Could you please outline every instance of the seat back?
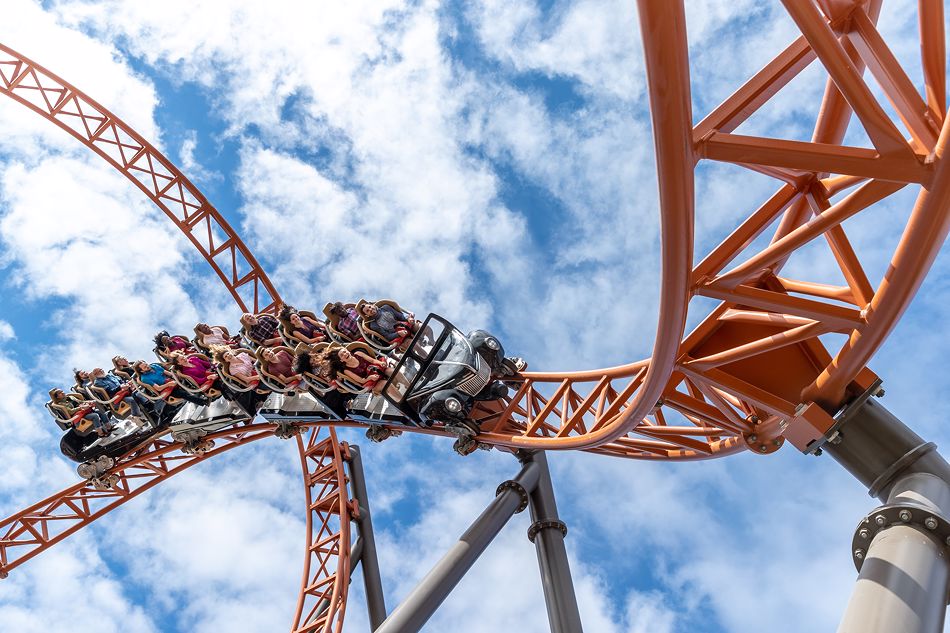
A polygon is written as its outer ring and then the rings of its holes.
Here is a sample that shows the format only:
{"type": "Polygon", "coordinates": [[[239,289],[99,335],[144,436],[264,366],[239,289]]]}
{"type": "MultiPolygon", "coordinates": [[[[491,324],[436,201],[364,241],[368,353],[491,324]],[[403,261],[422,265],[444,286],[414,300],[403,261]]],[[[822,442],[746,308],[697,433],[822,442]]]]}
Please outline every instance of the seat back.
{"type": "Polygon", "coordinates": [[[52,416],[55,422],[60,428],[61,430],[66,431],[72,428],[71,417],[64,406],[50,400],[44,405],[52,416]]]}
{"type": "Polygon", "coordinates": [[[182,399],[171,395],[163,397],[163,391],[156,386],[142,381],[139,372],[136,371],[132,379],[133,383],[139,388],[138,390],[144,397],[153,402],[164,401],[169,405],[176,406],[182,402],[182,399]]]}
{"type": "MultiPolygon", "coordinates": [[[[268,365],[264,359],[262,353],[264,348],[259,348],[256,352],[256,359],[255,366],[260,377],[261,383],[268,387],[272,391],[280,393],[285,393],[289,391],[295,390],[300,381],[289,384],[285,384],[276,374],[273,374],[268,371],[268,365]]],[[[276,346],[268,349],[276,351],[283,350],[293,355],[295,351],[288,346],[276,346]]]]}
{"type": "MultiPolygon", "coordinates": [[[[329,335],[332,341],[344,345],[354,341],[349,336],[339,331],[338,326],[339,320],[339,316],[331,313],[330,311],[334,303],[327,303],[323,310],[324,315],[327,317],[325,321],[329,335]]],[[[355,308],[356,303],[344,303],[344,307],[355,308]]]]}
{"type": "Polygon", "coordinates": [[[131,412],[131,406],[120,397],[121,391],[117,392],[115,396],[110,396],[106,390],[93,384],[86,386],[86,390],[95,401],[108,407],[114,416],[119,419],[124,419],[128,417],[131,412]]]}

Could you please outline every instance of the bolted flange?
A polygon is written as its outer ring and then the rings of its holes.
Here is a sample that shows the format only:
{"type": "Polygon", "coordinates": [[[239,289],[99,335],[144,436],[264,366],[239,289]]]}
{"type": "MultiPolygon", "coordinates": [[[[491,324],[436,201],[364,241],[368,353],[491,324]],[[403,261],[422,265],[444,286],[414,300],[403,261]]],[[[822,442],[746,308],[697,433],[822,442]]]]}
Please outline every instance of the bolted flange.
{"type": "Polygon", "coordinates": [[[784,443],[785,439],[781,436],[775,437],[764,437],[760,434],[753,433],[742,436],[748,448],[753,452],[760,454],[770,454],[780,449],[784,443]]]}
{"type": "Polygon", "coordinates": [[[541,530],[551,528],[561,530],[562,536],[566,537],[568,529],[564,522],[556,519],[537,520],[528,528],[527,535],[528,538],[533,544],[537,535],[541,530]]]}
{"type": "Polygon", "coordinates": [[[929,535],[942,545],[950,547],[950,521],[925,506],[911,503],[901,503],[881,506],[870,513],[860,522],[855,531],[852,541],[852,556],[856,569],[860,571],[874,537],[879,533],[893,526],[904,525],[917,527],[922,533],[929,535]]]}
{"type": "Polygon", "coordinates": [[[522,485],[512,480],[508,480],[501,483],[496,490],[496,497],[506,490],[513,490],[519,494],[520,499],[520,503],[515,513],[519,513],[523,511],[527,508],[529,501],[528,493],[522,485]]]}

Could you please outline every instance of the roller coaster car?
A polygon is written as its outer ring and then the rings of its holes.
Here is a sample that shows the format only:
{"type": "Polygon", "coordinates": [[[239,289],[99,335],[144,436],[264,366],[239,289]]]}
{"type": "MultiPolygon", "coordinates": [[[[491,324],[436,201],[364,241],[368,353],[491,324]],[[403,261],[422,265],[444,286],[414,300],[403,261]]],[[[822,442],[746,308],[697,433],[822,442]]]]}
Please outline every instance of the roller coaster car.
{"type": "Polygon", "coordinates": [[[416,426],[415,420],[408,417],[398,408],[394,406],[389,400],[380,395],[375,395],[370,392],[363,392],[347,401],[347,418],[369,424],[388,423],[396,423],[409,426],[416,426]]]}
{"type": "Polygon", "coordinates": [[[382,394],[400,411],[417,424],[430,427],[433,422],[441,422],[452,428],[468,428],[473,434],[478,432],[477,424],[468,417],[477,400],[496,400],[508,394],[507,386],[495,379],[512,375],[512,370],[505,358],[503,349],[499,340],[484,330],[476,330],[466,336],[441,316],[430,313],[382,388],[382,394]]]}
{"type": "Polygon", "coordinates": [[[316,396],[306,392],[301,392],[293,395],[273,393],[266,399],[259,412],[261,416],[270,421],[316,421],[337,420],[341,417],[316,396]]]}
{"type": "Polygon", "coordinates": [[[203,405],[187,402],[182,406],[169,428],[173,438],[179,440],[190,434],[199,436],[228,427],[237,423],[248,421],[252,418],[243,407],[236,403],[223,398],[218,398],[207,405],[203,405]]]}
{"type": "Polygon", "coordinates": [[[149,439],[160,428],[154,423],[149,421],[141,425],[134,419],[122,419],[112,418],[113,429],[110,434],[103,438],[92,432],[82,436],[75,428],[70,428],[61,439],[60,448],[64,456],[78,463],[88,462],[104,456],[114,459],[120,457],[139,444],[149,439]]]}

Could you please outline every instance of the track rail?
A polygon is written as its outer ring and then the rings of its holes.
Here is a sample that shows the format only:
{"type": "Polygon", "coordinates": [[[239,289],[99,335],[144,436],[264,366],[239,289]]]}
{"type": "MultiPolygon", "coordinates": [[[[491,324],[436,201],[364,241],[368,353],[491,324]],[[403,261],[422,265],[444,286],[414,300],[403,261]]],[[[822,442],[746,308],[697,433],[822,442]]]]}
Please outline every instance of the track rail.
{"type": "Polygon", "coordinates": [[[279,296],[260,264],[227,221],[190,180],[156,148],[121,119],[77,88],[33,61],[0,44],[0,92],[20,103],[67,132],[133,182],[183,232],[212,268],[243,311],[261,312],[273,309],[279,296]]]}
{"type": "MultiPolygon", "coordinates": [[[[210,265],[242,311],[273,312],[281,299],[265,272],[230,224],[176,166],[125,122],[70,83],[0,43],[0,92],[25,106],[73,136],[133,182],[182,231],[210,265]]],[[[200,461],[271,434],[272,425],[262,425],[218,436],[225,444],[205,455],[188,457],[180,452],[182,446],[159,439],[134,452],[114,474],[119,478],[113,490],[99,491],[81,482],[1,522],[0,529],[8,528],[0,540],[0,577],[125,502],[200,461]]],[[[339,459],[339,447],[332,429],[326,439],[318,442],[315,429],[306,445],[300,444],[307,505],[307,557],[299,604],[327,600],[329,605],[318,614],[296,613],[293,632],[341,630],[348,586],[349,538],[348,494],[339,459]],[[311,469],[316,464],[325,475],[317,478],[311,469]]]]}
{"type": "MultiPolygon", "coordinates": [[[[514,394],[504,401],[482,405],[475,411],[484,431],[479,440],[499,447],[582,450],[626,458],[684,460],[724,456],[749,447],[759,453],[775,452],[812,402],[830,415],[852,396],[867,389],[877,377],[865,366],[909,305],[950,230],[950,169],[943,160],[947,141],[945,40],[942,2],[919,0],[923,96],[875,27],[882,2],[783,0],[801,35],[697,124],[693,119],[683,2],[639,0],[658,165],[662,227],[662,271],[659,327],[651,359],[613,368],[579,372],[527,373],[510,383],[514,394]],[[699,259],[694,256],[694,180],[704,161],[731,163],[775,179],[776,191],[740,222],[726,239],[699,259]],[[825,93],[810,142],[737,133],[767,102],[816,61],[827,73],[825,93]],[[875,287],[843,223],[880,207],[891,196],[909,186],[919,194],[886,274],[875,287]],[[844,280],[837,285],[783,273],[789,262],[822,244],[844,280]],[[696,297],[719,301],[694,332],[685,333],[686,314],[696,297]],[[867,134],[871,148],[843,145],[852,114],[867,134]],[[889,101],[889,110],[877,100],[864,74],[866,70],[889,101]],[[829,334],[843,334],[844,344],[828,350],[829,334]]],[[[212,266],[242,309],[272,310],[278,296],[254,258],[221,216],[168,160],[108,111],[45,69],[0,45],[0,90],[67,131],[133,181],[178,225],[212,266]]],[[[331,437],[318,441],[314,432],[299,444],[305,475],[311,541],[294,631],[328,630],[341,624],[349,562],[345,546],[349,534],[340,448],[331,437]]],[[[0,523],[0,571],[8,571],[181,468],[168,461],[180,447],[157,444],[123,461],[116,472],[130,472],[112,496],[100,495],[79,484],[0,523]]],[[[222,451],[269,435],[273,425],[256,425],[222,435],[222,451]]]]}
{"type": "MultiPolygon", "coordinates": [[[[0,576],[5,577],[11,571],[132,499],[197,464],[234,449],[274,435],[275,424],[256,424],[219,431],[206,437],[217,444],[204,454],[189,454],[183,451],[184,444],[160,438],[152,440],[134,451],[108,472],[116,479],[109,489],[97,489],[83,480],[0,521],[0,576]]],[[[348,549],[351,508],[340,451],[333,429],[321,439],[322,428],[310,429],[306,442],[298,437],[304,475],[308,539],[303,582],[292,632],[297,633],[338,630],[342,627],[349,573],[348,549]],[[325,600],[329,605],[318,614],[312,612],[312,606],[325,600]]]]}
{"type": "Polygon", "coordinates": [[[484,412],[488,443],[520,448],[591,449],[630,457],[672,459],[710,457],[734,451],[739,443],[765,454],[780,448],[786,428],[799,422],[798,412],[815,402],[829,415],[876,379],[866,365],[910,303],[950,231],[950,168],[944,159],[947,136],[943,5],[940,1],[921,0],[919,10],[924,97],[875,28],[881,2],[824,2],[785,0],[785,8],[803,34],[696,125],[692,120],[683,2],[638,1],[656,143],[662,225],[662,295],[657,339],[651,359],[612,369],[575,373],[528,373],[507,408],[484,412]],[[776,179],[778,189],[713,250],[693,260],[693,178],[704,160],[731,163],[776,179]],[[817,62],[827,71],[827,84],[811,142],[793,141],[735,132],[807,66],[817,62]],[[880,208],[889,197],[907,187],[918,189],[918,197],[884,277],[874,286],[842,223],[880,208]],[[787,262],[825,241],[828,261],[835,263],[844,283],[837,285],[782,274],[787,262]],[[694,298],[718,299],[719,304],[695,331],[684,337],[685,310],[694,298]],[[853,113],[869,137],[872,147],[854,147],[842,144],[853,113]],[[892,119],[861,73],[866,67],[897,115],[892,119]],[[832,333],[845,335],[839,349],[825,349],[832,333]]]}

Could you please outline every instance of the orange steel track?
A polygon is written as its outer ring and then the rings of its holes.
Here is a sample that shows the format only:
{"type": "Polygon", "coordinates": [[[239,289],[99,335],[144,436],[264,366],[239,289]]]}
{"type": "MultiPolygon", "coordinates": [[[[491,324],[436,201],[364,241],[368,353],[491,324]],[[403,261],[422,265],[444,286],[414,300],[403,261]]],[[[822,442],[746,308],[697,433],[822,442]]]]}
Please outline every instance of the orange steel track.
{"type": "MultiPolygon", "coordinates": [[[[680,460],[720,457],[750,448],[759,453],[773,453],[788,438],[801,448],[829,428],[832,416],[848,399],[872,386],[877,377],[865,365],[896,324],[925,277],[950,228],[950,168],[943,161],[948,138],[943,4],[938,0],[920,0],[918,7],[923,96],[876,29],[881,0],[784,0],[785,9],[802,34],[700,122],[694,124],[683,4],[668,0],[638,0],[654,131],[660,196],[662,271],[658,329],[651,358],[615,368],[563,373],[527,373],[511,383],[514,395],[503,402],[480,406],[475,413],[484,428],[479,440],[502,448],[577,449],[626,458],[680,460]],[[743,219],[726,239],[708,253],[694,253],[694,177],[703,159],[738,165],[776,179],[776,192],[743,219]],[[736,130],[810,64],[823,66],[827,81],[810,142],[736,134],[736,130]],[[841,224],[873,209],[906,186],[918,189],[917,199],[883,279],[874,286],[841,224]],[[823,240],[842,274],[843,286],[782,275],[789,258],[823,240]],[[696,296],[719,302],[692,333],[685,333],[688,308],[696,296]],[[852,115],[870,140],[871,148],[843,145],[852,115]],[[864,78],[866,70],[887,100],[885,108],[864,78]],[[826,349],[829,334],[844,334],[838,349],[826,349]]],[[[255,307],[270,309],[278,296],[245,246],[204,198],[165,158],[107,111],[58,78],[6,48],[0,47],[0,90],[67,130],[133,180],[197,245],[242,306],[242,288],[252,283],[255,307]],[[212,242],[212,221],[228,235],[224,242],[212,242]],[[257,300],[260,287],[266,289],[272,303],[257,300]],[[226,274],[217,263],[236,262],[226,274]]],[[[332,604],[342,615],[348,557],[336,539],[337,566],[332,604]]],[[[0,524],[7,531],[18,521],[46,525],[51,513],[41,504],[0,524]]],[[[313,436],[303,447],[340,471],[334,441],[321,446],[313,436]]],[[[342,491],[336,516],[343,533],[347,525],[342,491]]],[[[71,488],[51,500],[67,499],[77,491],[71,488]]],[[[307,579],[305,590],[319,587],[319,580],[307,579]]],[[[297,614],[306,621],[306,605],[297,614]]]]}
{"type": "MultiPolygon", "coordinates": [[[[61,78],[0,43],[0,92],[19,102],[71,134],[137,185],[190,240],[218,275],[242,311],[274,312],[280,298],[263,269],[231,226],[188,179],[165,156],[118,117],[61,78]]],[[[6,577],[9,571],[86,526],[109,511],[189,467],[208,458],[273,434],[274,425],[262,424],[212,435],[222,445],[201,456],[183,454],[181,444],[157,438],[131,452],[110,472],[119,479],[110,490],[96,490],[82,481],[0,522],[0,578],[6,577]]],[[[294,633],[342,630],[349,576],[351,506],[340,448],[332,428],[327,438],[319,440],[320,428],[311,429],[305,442],[297,436],[306,493],[307,553],[293,629],[294,633]]]]}

